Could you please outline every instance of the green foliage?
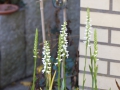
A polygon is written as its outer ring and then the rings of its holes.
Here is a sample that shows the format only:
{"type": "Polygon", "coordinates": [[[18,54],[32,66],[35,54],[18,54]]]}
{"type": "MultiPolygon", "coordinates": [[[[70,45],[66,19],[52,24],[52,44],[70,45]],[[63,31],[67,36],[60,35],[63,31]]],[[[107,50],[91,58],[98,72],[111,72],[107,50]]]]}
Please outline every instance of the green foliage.
{"type": "Polygon", "coordinates": [[[50,84],[49,90],[52,90],[54,79],[55,79],[56,71],[55,71],[50,84]]]}

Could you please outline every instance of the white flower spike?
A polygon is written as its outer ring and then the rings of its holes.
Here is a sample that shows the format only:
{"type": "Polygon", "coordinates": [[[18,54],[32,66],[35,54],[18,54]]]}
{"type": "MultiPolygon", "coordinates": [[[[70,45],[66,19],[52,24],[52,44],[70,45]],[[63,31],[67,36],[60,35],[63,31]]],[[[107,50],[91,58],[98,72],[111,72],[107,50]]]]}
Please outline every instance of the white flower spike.
{"type": "Polygon", "coordinates": [[[85,39],[84,43],[88,46],[86,47],[90,47],[90,43],[91,35],[92,32],[90,30],[92,29],[92,25],[90,24],[91,22],[90,15],[91,14],[87,13],[86,19],[86,23],[85,21],[86,24],[85,28],[86,26],[85,33],[84,32],[85,36],[84,39],[85,39]]]}
{"type": "Polygon", "coordinates": [[[67,57],[67,59],[69,55],[67,50],[68,44],[67,38],[68,34],[66,33],[67,31],[67,27],[66,29],[67,22],[64,22],[64,24],[60,26],[62,26],[60,33],[59,42],[58,56],[56,59],[60,62],[62,61],[62,58],[67,57]]]}
{"type": "Polygon", "coordinates": [[[49,45],[47,41],[45,41],[43,49],[43,53],[42,51],[43,55],[42,61],[44,66],[44,67],[42,71],[42,73],[48,73],[48,75],[51,71],[51,65],[50,56],[51,58],[50,54],[50,50],[49,45]]]}

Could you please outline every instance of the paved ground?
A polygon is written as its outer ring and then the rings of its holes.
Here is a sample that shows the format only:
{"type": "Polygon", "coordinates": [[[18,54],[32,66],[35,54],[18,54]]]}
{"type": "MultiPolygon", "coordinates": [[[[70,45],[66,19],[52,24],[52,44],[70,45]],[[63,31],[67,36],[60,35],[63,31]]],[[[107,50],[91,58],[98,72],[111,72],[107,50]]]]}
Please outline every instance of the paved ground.
{"type": "Polygon", "coordinates": [[[29,87],[25,86],[20,84],[20,82],[27,81],[32,81],[32,77],[28,77],[30,78],[27,78],[23,80],[17,82],[13,85],[10,85],[3,89],[1,90],[29,90],[29,87]]]}
{"type": "MultiPolygon", "coordinates": [[[[31,82],[32,81],[32,77],[28,77],[30,78],[27,78],[23,80],[17,82],[13,85],[10,85],[3,89],[1,90],[29,90],[29,87],[25,86],[20,84],[20,82],[25,82],[23,81],[31,82]]],[[[70,87],[70,81],[71,83],[70,79],[67,79],[67,85],[69,89],[70,90],[72,89],[70,89],[71,85],[70,87]]]]}

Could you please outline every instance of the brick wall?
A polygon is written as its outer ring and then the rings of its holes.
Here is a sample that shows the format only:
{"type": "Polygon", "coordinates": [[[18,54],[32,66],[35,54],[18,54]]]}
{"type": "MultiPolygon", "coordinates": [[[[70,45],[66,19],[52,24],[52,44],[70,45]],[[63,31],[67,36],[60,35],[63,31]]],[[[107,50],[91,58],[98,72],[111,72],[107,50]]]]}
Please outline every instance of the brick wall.
{"type": "MultiPolygon", "coordinates": [[[[92,27],[97,29],[98,37],[98,59],[99,57],[98,66],[99,66],[98,73],[98,86],[99,90],[109,90],[110,87],[111,89],[112,90],[118,90],[116,85],[115,83],[115,79],[117,80],[120,85],[120,0],[80,0],[80,41],[79,48],[80,52],[79,69],[79,83],[80,89],[82,85],[83,71],[84,67],[84,63],[85,45],[83,44],[83,40],[85,28],[86,12],[86,8],[89,7],[91,12],[91,16],[92,22],[90,23],[94,26],[92,27]]],[[[91,78],[88,65],[89,65],[90,61],[90,59],[87,60],[86,77],[86,82],[85,86],[86,90],[91,90],[91,78]]],[[[93,42],[93,38],[92,36],[92,40],[93,42]]]]}

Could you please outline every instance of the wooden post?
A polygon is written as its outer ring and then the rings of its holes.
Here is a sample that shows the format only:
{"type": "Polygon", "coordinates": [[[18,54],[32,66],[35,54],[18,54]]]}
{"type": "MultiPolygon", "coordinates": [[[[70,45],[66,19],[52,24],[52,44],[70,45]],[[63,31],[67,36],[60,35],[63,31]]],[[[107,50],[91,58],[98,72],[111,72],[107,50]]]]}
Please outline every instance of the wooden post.
{"type": "Polygon", "coordinates": [[[43,11],[44,7],[43,4],[43,0],[40,0],[40,6],[41,18],[42,30],[43,42],[44,43],[46,39],[45,30],[44,17],[44,9],[43,11]]]}
{"type": "MultiPolygon", "coordinates": [[[[66,11],[66,6],[63,10],[63,22],[66,22],[67,20],[67,19],[66,16],[67,18],[66,11]]],[[[66,4],[66,0],[63,0],[63,3],[66,4]]]]}

